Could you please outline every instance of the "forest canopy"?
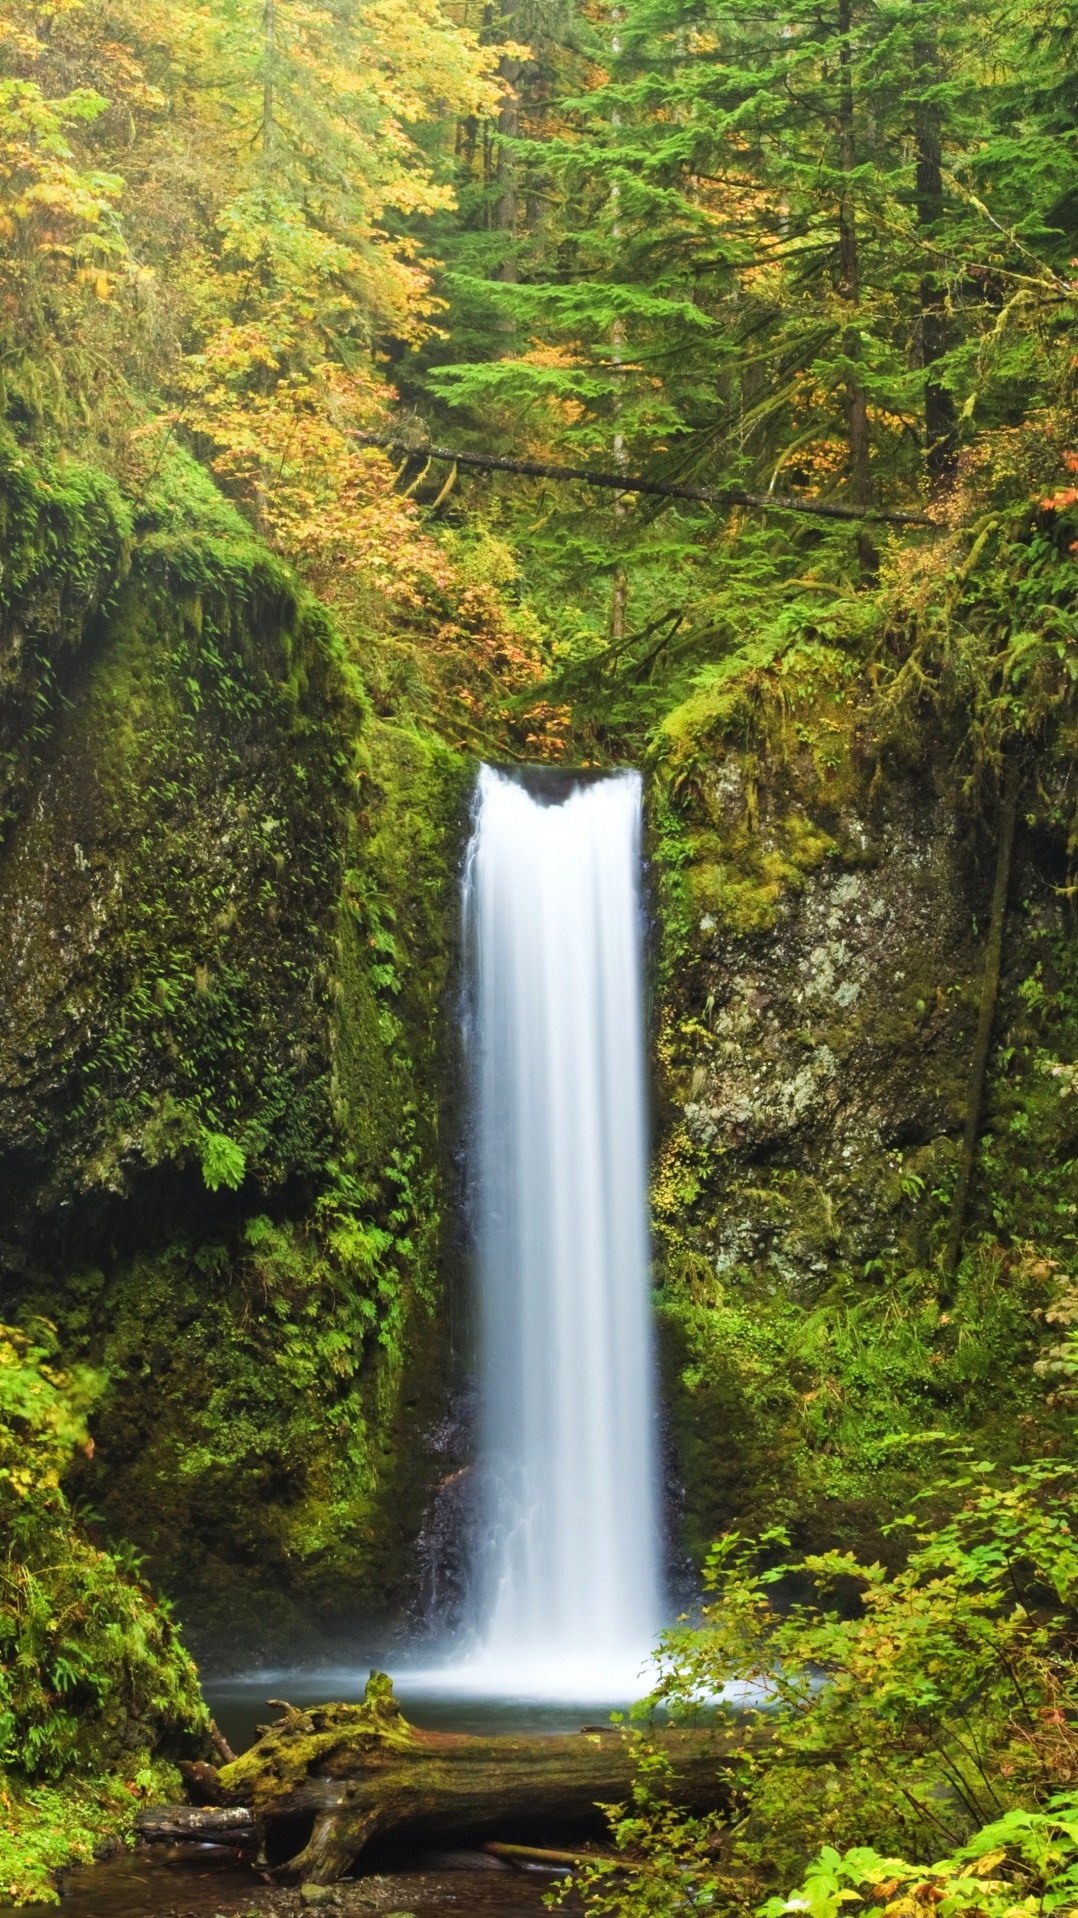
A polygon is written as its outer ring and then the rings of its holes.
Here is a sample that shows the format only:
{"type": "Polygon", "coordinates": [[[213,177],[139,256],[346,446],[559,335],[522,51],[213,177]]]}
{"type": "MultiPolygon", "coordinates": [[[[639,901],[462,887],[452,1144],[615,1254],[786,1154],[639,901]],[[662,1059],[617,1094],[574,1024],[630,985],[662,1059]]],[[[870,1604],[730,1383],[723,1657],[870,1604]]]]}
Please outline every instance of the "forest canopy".
{"type": "Polygon", "coordinates": [[[486,8],[300,2],[155,6],[61,2],[5,6],[0,131],[6,417],[16,435],[86,453],[137,502],[192,455],[346,618],[384,636],[380,673],[415,678],[460,737],[553,744],[610,716],[642,740],[716,651],[741,644],[748,606],[756,642],[865,620],[850,594],[932,561],[951,532],[995,506],[1065,515],[1072,503],[1070,281],[1078,235],[1072,31],[1064,8],[935,4],[795,6],[772,18],[737,4],[486,8]],[[500,482],[424,459],[431,440],[462,452],[604,471],[718,494],[837,505],[853,524],[553,484],[500,482]],[[861,513],[929,515],[927,532],[898,541],[861,513]]]}

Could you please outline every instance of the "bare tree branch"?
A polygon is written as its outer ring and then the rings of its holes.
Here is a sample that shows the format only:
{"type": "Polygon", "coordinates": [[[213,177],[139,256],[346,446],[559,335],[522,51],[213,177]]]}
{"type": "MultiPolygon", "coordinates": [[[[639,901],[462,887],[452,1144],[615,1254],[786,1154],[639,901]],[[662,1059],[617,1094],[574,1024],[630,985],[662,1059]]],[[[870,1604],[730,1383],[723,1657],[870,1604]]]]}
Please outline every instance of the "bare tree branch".
{"type": "Polygon", "coordinates": [[[751,493],[738,488],[718,489],[654,480],[644,477],[478,453],[433,446],[418,436],[413,439],[386,434],[364,433],[352,435],[356,443],[412,455],[428,460],[488,471],[501,471],[528,477],[580,482],[618,493],[633,493],[726,506],[741,506],[761,510],[779,510],[832,520],[932,527],[936,524],[926,514],[815,500],[803,500],[787,495],[751,493]]]}

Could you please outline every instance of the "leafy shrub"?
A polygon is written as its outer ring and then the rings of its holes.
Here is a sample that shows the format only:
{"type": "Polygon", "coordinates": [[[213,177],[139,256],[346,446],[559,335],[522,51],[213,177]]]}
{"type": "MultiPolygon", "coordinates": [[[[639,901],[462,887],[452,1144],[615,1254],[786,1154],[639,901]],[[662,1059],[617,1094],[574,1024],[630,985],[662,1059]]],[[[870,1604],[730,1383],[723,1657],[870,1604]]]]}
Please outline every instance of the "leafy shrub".
{"type": "Polygon", "coordinates": [[[586,1870],[581,1882],[591,1912],[664,1913],[719,1906],[759,1912],[765,1918],[807,1909],[816,1918],[834,1918],[841,1904],[862,1902],[895,1918],[918,1912],[982,1910],[992,1918],[1074,1902],[1078,1878],[1078,1699],[1073,1660],[1078,1614],[1078,1507],[1074,1469],[1042,1461],[999,1478],[987,1465],[931,1489],[933,1506],[951,1511],[932,1527],[908,1515],[890,1530],[910,1534],[910,1546],[897,1571],[834,1550],[788,1560],[780,1531],[751,1542],[733,1533],[714,1547],[706,1571],[711,1597],[699,1624],[681,1623],[664,1641],[659,1682],[641,1713],[662,1704],[679,1717],[716,1712],[735,1742],[734,1806],[726,1820],[683,1819],[670,1804],[661,1757],[644,1737],[633,1805],[613,1809],[620,1858],[586,1870]],[[798,1879],[800,1889],[760,1905],[768,1892],[798,1879]]]}
{"type": "Polygon", "coordinates": [[[243,1183],[246,1169],[246,1157],[243,1149],[225,1134],[203,1129],[200,1141],[200,1153],[202,1177],[207,1189],[215,1193],[222,1185],[237,1191],[243,1183]]]}
{"type": "Polygon", "coordinates": [[[39,1340],[0,1325],[0,1796],[5,1806],[5,1834],[0,1850],[0,1896],[41,1899],[52,1895],[48,1872],[73,1858],[88,1857],[101,1834],[127,1828],[137,1799],[177,1787],[167,1761],[201,1751],[209,1723],[194,1665],[180,1643],[169,1611],[139,1580],[135,1564],[94,1544],[69,1508],[60,1481],[76,1447],[92,1451],[85,1418],[101,1383],[88,1369],[65,1374],[49,1364],[48,1327],[39,1327],[39,1340]]]}
{"type": "Polygon", "coordinates": [[[1074,1906],[1078,1894],[1078,1793],[1055,1794],[1044,1811],[1014,1808],[979,1831],[969,1843],[927,1867],[881,1856],[870,1848],[854,1848],[843,1856],[826,1846],[806,1872],[803,1886],[789,1898],[773,1897],[763,1908],[762,1918],[782,1918],[785,1913],[808,1912],[812,1918],[835,1918],[844,1903],[857,1902],[882,1918],[930,1918],[930,1914],[982,1914],[985,1918],[1022,1918],[1074,1906]]]}

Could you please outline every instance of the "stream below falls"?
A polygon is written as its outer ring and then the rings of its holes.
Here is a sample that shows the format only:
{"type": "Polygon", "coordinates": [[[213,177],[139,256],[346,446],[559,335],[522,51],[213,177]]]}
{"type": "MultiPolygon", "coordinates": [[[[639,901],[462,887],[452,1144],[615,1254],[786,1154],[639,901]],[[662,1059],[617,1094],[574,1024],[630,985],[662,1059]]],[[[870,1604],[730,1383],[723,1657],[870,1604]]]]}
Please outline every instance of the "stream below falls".
{"type": "MultiPolygon", "coordinates": [[[[276,1886],[225,1849],[214,1846],[153,1847],[68,1874],[63,1884],[58,1918],[304,1918],[314,1910],[349,1918],[506,1918],[543,1913],[543,1897],[558,1874],[531,1866],[513,1869],[475,1851],[430,1851],[402,1845],[378,1859],[364,1875],[325,1890],[316,1905],[305,1904],[298,1890],[276,1886]]],[[[243,1750],[256,1740],[259,1725],[276,1716],[268,1697],[286,1696],[295,1704],[310,1704],[330,1698],[362,1699],[367,1671],[292,1671],[207,1680],[205,1690],[211,1709],[235,1749],[243,1750]]],[[[611,1706],[547,1705],[481,1698],[469,1701],[411,1689],[401,1686],[411,1721],[426,1728],[482,1733],[575,1731],[591,1717],[604,1722],[611,1706]]],[[[22,1911],[57,1912],[56,1906],[21,1907],[22,1911]]],[[[564,1908],[571,1913],[580,1908],[570,1899],[564,1908]]],[[[556,1845],[561,1835],[552,1833],[548,1841],[556,1845]]]]}
{"type": "MultiPolygon", "coordinates": [[[[533,1868],[513,1869],[468,1853],[419,1854],[394,1861],[394,1868],[368,1874],[322,1892],[316,1904],[307,1903],[299,1891],[271,1885],[258,1873],[237,1863],[234,1855],[213,1847],[178,1847],[170,1851],[157,1847],[73,1873],[64,1881],[59,1918],[309,1918],[312,1912],[340,1913],[343,1918],[464,1918],[516,1918],[522,1913],[540,1914],[553,1874],[533,1868]]],[[[57,1906],[32,1906],[21,1910],[57,1913],[57,1906]]],[[[580,1909],[570,1900],[567,1911],[580,1909]]]]}

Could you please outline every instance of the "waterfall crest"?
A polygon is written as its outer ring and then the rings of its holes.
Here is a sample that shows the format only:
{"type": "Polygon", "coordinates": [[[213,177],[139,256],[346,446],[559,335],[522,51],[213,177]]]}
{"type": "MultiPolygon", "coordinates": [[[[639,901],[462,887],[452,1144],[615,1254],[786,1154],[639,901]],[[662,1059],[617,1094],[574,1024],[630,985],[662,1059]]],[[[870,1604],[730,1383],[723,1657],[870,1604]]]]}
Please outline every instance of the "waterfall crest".
{"type": "Polygon", "coordinates": [[[508,1691],[590,1698],[632,1696],[661,1618],[654,1361],[650,1310],[640,895],[641,779],[631,771],[550,789],[483,767],[463,890],[469,971],[476,1247],[478,1270],[482,1520],[475,1572],[476,1655],[468,1662],[474,1676],[508,1691]]]}

